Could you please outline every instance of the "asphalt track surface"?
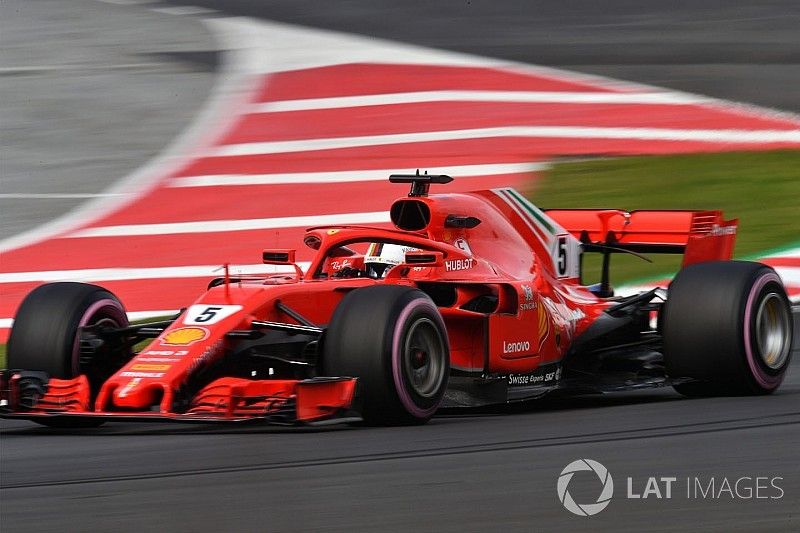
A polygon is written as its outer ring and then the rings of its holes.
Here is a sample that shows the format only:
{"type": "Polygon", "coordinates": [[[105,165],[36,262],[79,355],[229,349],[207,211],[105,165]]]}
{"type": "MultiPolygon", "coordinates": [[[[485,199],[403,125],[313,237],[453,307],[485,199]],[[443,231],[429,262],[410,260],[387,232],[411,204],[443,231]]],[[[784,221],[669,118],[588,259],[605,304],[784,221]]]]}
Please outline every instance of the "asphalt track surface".
{"type": "MultiPolygon", "coordinates": [[[[800,439],[800,376],[795,365],[779,393],[768,397],[685,400],[668,389],[565,400],[548,399],[525,406],[438,416],[427,426],[410,428],[330,428],[322,430],[111,424],[93,431],[59,432],[25,423],[3,421],[0,448],[0,521],[1,530],[191,531],[208,530],[267,531],[353,530],[430,531],[650,530],[797,531],[800,527],[800,467],[795,446],[800,439]],[[616,483],[615,497],[605,512],[590,518],[575,517],[563,509],[556,494],[556,480],[564,465],[577,458],[592,458],[607,466],[616,483]],[[737,479],[743,476],[781,477],[782,499],[686,499],[685,477],[737,479]],[[634,492],[641,493],[648,476],[677,476],[679,488],[669,500],[625,498],[627,476],[633,477],[634,492]]],[[[390,31],[416,35],[419,43],[437,45],[424,39],[441,39],[440,46],[493,54],[487,40],[478,38],[491,16],[451,18],[452,11],[439,13],[448,23],[426,31],[397,17],[408,11],[398,9],[390,31]]],[[[772,69],[778,77],[754,76],[753,82],[768,86],[761,96],[793,99],[784,109],[798,109],[798,91],[787,93],[780,76],[790,76],[791,64],[772,69]]],[[[358,6],[325,13],[317,2],[299,18],[317,18],[343,30],[340,13],[356,13],[358,6]]],[[[779,29],[790,22],[792,4],[770,4],[773,15],[762,24],[788,39],[779,29]]],[[[494,35],[495,43],[509,42],[524,50],[530,34],[514,28],[521,23],[509,15],[505,35],[494,35]]],[[[594,13],[586,5],[578,13],[588,28],[602,27],[617,7],[594,13]]],[[[604,49],[616,57],[625,57],[629,47],[620,44],[611,25],[604,49]]],[[[694,91],[736,99],[726,91],[717,75],[713,82],[694,91]]],[[[597,487],[587,478],[586,492],[575,491],[576,500],[589,501],[597,495],[597,487]]],[[[264,4],[274,18],[288,8],[264,4]]],[[[700,17],[681,11],[689,27],[700,17]]],[[[226,2],[226,9],[234,9],[239,2],[226,2]]],[[[565,60],[570,69],[584,70],[565,60]]],[[[737,42],[733,33],[724,42],[737,42]]]]}

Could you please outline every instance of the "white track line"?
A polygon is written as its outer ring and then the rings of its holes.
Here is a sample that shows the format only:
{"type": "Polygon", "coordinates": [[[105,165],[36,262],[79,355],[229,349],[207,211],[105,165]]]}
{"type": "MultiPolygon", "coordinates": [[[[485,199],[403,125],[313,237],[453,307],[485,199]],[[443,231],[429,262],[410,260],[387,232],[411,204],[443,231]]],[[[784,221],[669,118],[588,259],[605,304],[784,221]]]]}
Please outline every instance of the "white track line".
{"type": "Polygon", "coordinates": [[[0,199],[75,199],[98,198],[121,196],[123,193],[2,193],[0,195],[0,199]]]}
{"type": "Polygon", "coordinates": [[[174,315],[179,310],[175,309],[170,310],[154,310],[148,311],[128,312],[127,315],[129,320],[133,321],[156,317],[174,315]]]}
{"type": "MultiPolygon", "coordinates": [[[[331,172],[288,173],[282,174],[259,174],[253,175],[243,174],[192,176],[175,178],[169,182],[169,187],[192,187],[215,186],[250,185],[298,184],[307,183],[337,183],[371,181],[385,181],[391,173],[415,172],[416,168],[412,169],[394,169],[339,171],[331,172]]],[[[431,174],[438,174],[445,173],[456,178],[537,172],[547,169],[549,165],[545,163],[512,163],[510,164],[491,164],[438,167],[426,167],[422,169],[431,174]]]]}
{"type": "Polygon", "coordinates": [[[733,143],[800,143],[800,130],[722,130],[610,127],[552,126],[512,126],[484,128],[365,136],[309,139],[223,145],[211,151],[209,155],[218,157],[271,154],[398,144],[507,137],[603,139],[620,139],[733,143]]]}
{"type": "MultiPolygon", "coordinates": [[[[800,267],[780,267],[773,267],[786,287],[796,287],[800,286],[800,267]]],[[[616,292],[621,296],[636,294],[643,291],[649,290],[655,286],[660,284],[666,287],[666,280],[661,280],[642,284],[622,286],[616,292]]],[[[767,256],[754,260],[757,261],[767,259],[774,256],[767,256]]]]}
{"type": "Polygon", "coordinates": [[[391,221],[387,211],[351,213],[255,219],[214,220],[189,222],[108,226],[88,228],[65,236],[69,238],[134,236],[176,234],[223,232],[300,227],[325,226],[347,224],[359,224],[382,223],[391,221]]]}
{"type": "Polygon", "coordinates": [[[32,73],[56,72],[63,71],[92,71],[103,70],[101,71],[152,68],[159,68],[165,70],[170,69],[170,73],[174,67],[168,63],[164,62],[141,62],[139,63],[92,64],[49,65],[33,65],[9,67],[4,67],[0,68],[0,74],[9,75],[32,73]]]}
{"type": "Polygon", "coordinates": [[[103,3],[115,5],[120,5],[124,6],[133,5],[140,5],[152,3],[157,0],[96,0],[103,3]]]}
{"type": "Polygon", "coordinates": [[[781,278],[785,286],[800,286],[800,267],[783,267],[779,266],[774,268],[775,270],[781,278]]]}
{"type": "Polygon", "coordinates": [[[218,12],[212,9],[196,6],[187,6],[164,7],[156,8],[151,8],[152,11],[164,14],[175,15],[198,15],[216,13],[218,12]]]}
{"type": "Polygon", "coordinates": [[[784,250],[762,257],[765,258],[770,258],[793,257],[800,257],[800,247],[784,250]]]}
{"type": "MultiPolygon", "coordinates": [[[[120,281],[150,279],[165,279],[222,276],[223,267],[219,265],[192,265],[186,266],[144,268],[111,268],[18,272],[4,273],[0,274],[0,283],[52,282],[63,281],[98,282],[103,281],[120,281]]],[[[265,274],[284,271],[288,268],[293,271],[290,267],[260,264],[249,264],[245,265],[230,265],[230,275],[265,274]]],[[[311,262],[299,262],[298,265],[305,270],[311,262]]]]}
{"type": "MultiPolygon", "coordinates": [[[[174,315],[179,310],[175,309],[170,310],[158,310],[146,311],[128,312],[127,315],[130,321],[140,320],[150,318],[174,315]]],[[[14,322],[13,318],[0,318],[0,329],[7,329],[12,327],[14,322]]]]}
{"type": "Polygon", "coordinates": [[[658,104],[675,105],[698,104],[708,102],[708,98],[669,92],[634,93],[526,91],[512,91],[443,90],[336,97],[292,100],[257,103],[250,107],[250,112],[258,113],[343,108],[366,106],[437,102],[492,102],[515,103],[563,103],[586,104],[631,104],[635,105],[658,104]]]}

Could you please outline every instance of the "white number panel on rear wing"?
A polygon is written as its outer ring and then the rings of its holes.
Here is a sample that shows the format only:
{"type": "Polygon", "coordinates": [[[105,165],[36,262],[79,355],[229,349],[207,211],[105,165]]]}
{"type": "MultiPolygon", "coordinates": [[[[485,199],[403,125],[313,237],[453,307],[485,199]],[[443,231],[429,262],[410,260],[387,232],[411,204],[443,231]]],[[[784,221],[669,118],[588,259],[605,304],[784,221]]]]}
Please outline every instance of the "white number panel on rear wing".
{"type": "Polygon", "coordinates": [[[581,247],[579,241],[567,232],[556,236],[551,247],[550,253],[553,260],[554,270],[558,278],[577,278],[580,274],[580,259],[581,247]]]}

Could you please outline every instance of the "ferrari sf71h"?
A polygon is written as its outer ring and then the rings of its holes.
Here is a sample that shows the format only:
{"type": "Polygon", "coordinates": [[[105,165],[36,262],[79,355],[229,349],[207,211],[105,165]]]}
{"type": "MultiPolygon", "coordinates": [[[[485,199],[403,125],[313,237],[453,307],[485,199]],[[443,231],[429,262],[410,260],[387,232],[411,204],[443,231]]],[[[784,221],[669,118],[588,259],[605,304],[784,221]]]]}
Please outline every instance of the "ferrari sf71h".
{"type": "Polygon", "coordinates": [[[210,282],[208,290],[172,319],[130,325],[122,302],[100,286],[77,283],[46,283],[30,293],[19,307],[8,342],[7,369],[2,372],[0,416],[33,420],[51,426],[93,426],[108,420],[151,420],[309,424],[361,421],[370,424],[410,424],[426,422],[442,407],[467,407],[532,399],[554,391],[577,393],[616,391],[669,385],[686,396],[767,394],[778,388],[789,364],[792,339],[791,309],[781,280],[768,265],[731,260],[737,225],[717,211],[540,210],[511,188],[456,194],[428,194],[430,184],[448,184],[450,176],[392,175],[391,182],[411,183],[411,193],[391,205],[392,229],[345,225],[308,228],[302,243],[314,256],[305,270],[296,264],[294,249],[264,249],[263,263],[281,266],[261,277],[230,274],[210,282]],[[618,254],[683,253],[682,268],[667,289],[659,289],[616,297],[608,275],[611,255],[618,254]],[[585,254],[601,257],[602,277],[597,285],[585,285],[580,274],[585,254]]]}

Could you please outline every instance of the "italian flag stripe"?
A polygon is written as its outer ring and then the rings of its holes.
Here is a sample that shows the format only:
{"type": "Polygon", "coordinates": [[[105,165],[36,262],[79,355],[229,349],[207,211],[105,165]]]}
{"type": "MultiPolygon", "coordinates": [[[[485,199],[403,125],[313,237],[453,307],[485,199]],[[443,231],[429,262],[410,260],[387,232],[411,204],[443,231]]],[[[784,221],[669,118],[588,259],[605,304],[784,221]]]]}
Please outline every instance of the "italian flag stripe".
{"type": "Polygon", "coordinates": [[[548,237],[541,227],[535,223],[534,219],[520,206],[518,201],[514,197],[509,194],[510,189],[506,188],[501,189],[494,189],[493,191],[511,207],[529,227],[537,238],[544,243],[548,242],[548,237]]]}
{"type": "Polygon", "coordinates": [[[495,189],[495,192],[510,204],[530,227],[534,229],[537,235],[548,247],[554,239],[554,227],[547,220],[542,213],[515,191],[511,188],[495,189]]]}
{"type": "Polygon", "coordinates": [[[537,222],[544,226],[551,235],[556,234],[556,229],[547,219],[543,212],[537,208],[526,199],[519,194],[516,190],[509,188],[508,191],[528,213],[530,213],[537,222]]]}

